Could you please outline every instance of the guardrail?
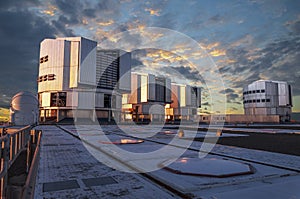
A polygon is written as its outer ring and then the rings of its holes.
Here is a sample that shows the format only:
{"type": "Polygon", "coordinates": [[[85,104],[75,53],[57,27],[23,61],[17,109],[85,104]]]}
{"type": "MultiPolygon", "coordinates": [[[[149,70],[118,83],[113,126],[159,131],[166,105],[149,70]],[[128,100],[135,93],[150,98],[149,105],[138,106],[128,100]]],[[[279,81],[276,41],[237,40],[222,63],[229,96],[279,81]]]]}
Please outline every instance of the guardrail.
{"type": "Polygon", "coordinates": [[[30,199],[34,198],[34,190],[36,177],[38,168],[40,153],[40,145],[42,133],[42,131],[38,130],[40,131],[32,131],[31,134],[31,141],[29,146],[31,147],[29,154],[30,166],[30,170],[29,170],[25,184],[23,188],[22,199],[30,199]]]}
{"type": "Polygon", "coordinates": [[[39,155],[35,153],[36,148],[38,148],[40,140],[41,135],[41,131],[31,130],[33,126],[27,126],[12,132],[7,133],[7,129],[3,128],[0,134],[1,135],[0,140],[0,146],[1,144],[0,153],[0,198],[7,198],[8,172],[9,168],[11,167],[18,157],[22,152],[27,151],[26,166],[26,171],[30,173],[31,166],[33,162],[37,161],[33,159],[39,155]]]}

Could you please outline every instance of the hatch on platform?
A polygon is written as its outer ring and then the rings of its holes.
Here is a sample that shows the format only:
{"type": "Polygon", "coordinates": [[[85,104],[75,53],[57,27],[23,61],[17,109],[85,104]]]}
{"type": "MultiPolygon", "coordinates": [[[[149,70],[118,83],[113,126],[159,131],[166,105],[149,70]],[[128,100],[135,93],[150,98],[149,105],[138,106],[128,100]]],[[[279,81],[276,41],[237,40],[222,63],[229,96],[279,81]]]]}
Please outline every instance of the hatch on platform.
{"type": "Polygon", "coordinates": [[[213,177],[217,177],[221,178],[224,177],[228,177],[240,175],[250,174],[254,173],[254,169],[251,165],[243,163],[230,160],[211,158],[206,158],[202,159],[198,158],[189,158],[186,157],[175,160],[177,161],[172,162],[172,160],[167,161],[163,162],[160,166],[169,171],[178,174],[189,175],[202,176],[213,177]],[[173,162],[170,164],[168,163],[173,162]]]}

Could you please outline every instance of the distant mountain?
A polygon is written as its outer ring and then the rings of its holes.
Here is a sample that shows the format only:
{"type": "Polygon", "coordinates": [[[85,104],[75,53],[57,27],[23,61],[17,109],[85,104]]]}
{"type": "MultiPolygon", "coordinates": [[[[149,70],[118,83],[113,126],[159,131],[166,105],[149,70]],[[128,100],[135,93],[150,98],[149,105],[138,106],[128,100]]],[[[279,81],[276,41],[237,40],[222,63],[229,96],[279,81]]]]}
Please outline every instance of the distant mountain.
{"type": "Polygon", "coordinates": [[[295,112],[291,114],[291,119],[296,121],[299,122],[300,122],[300,112],[296,112],[295,114],[295,112]]]}
{"type": "Polygon", "coordinates": [[[0,107],[0,122],[7,122],[9,119],[9,109],[8,108],[4,108],[0,107]]]}

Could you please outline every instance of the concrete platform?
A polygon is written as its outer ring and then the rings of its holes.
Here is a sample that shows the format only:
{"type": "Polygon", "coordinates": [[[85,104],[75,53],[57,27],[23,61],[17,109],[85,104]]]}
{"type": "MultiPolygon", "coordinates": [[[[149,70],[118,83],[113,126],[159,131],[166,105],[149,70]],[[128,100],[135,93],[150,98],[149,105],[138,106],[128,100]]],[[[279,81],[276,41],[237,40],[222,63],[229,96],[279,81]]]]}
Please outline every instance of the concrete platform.
{"type": "MultiPolygon", "coordinates": [[[[280,189],[272,189],[272,185],[280,184],[293,178],[299,181],[300,177],[299,172],[287,170],[265,165],[265,164],[276,165],[293,169],[300,169],[300,157],[298,156],[286,155],[268,152],[228,146],[218,145],[218,144],[214,146],[213,151],[228,156],[229,156],[251,160],[258,163],[249,162],[255,169],[255,173],[247,175],[241,175],[222,178],[200,176],[180,175],[161,169],[151,173],[152,176],[162,182],[169,185],[182,192],[193,194],[197,198],[211,198],[224,192],[235,194],[235,198],[243,198],[243,196],[253,196],[252,188],[255,190],[259,190],[259,194],[254,194],[256,198],[266,198],[266,194],[262,194],[264,189],[274,198],[294,198],[292,196],[297,196],[298,190],[292,186],[291,192],[286,191],[282,194],[277,193],[284,189],[289,190],[288,184],[280,189]]],[[[115,137],[114,133],[118,133],[119,136],[127,134],[129,132],[137,138],[145,138],[147,133],[139,132],[134,127],[128,126],[121,127],[127,131],[122,132],[118,131],[116,126],[101,126],[101,131],[99,126],[78,126],[77,129],[89,131],[93,133],[104,134],[111,132],[108,136],[111,140],[115,137]]],[[[122,148],[135,152],[144,152],[156,150],[157,144],[145,140],[144,143],[137,145],[123,145],[122,148]]],[[[140,165],[137,163],[144,162],[144,166],[146,166],[160,158],[165,158],[161,156],[172,158],[171,156],[165,153],[155,157],[157,159],[145,159],[145,155],[140,162],[137,156],[131,157],[117,156],[128,163],[140,165]]],[[[169,144],[171,139],[177,139],[177,136],[171,135],[165,135],[157,136],[161,130],[160,128],[156,128],[157,135],[154,136],[150,135],[149,139],[159,142],[169,144]]],[[[186,151],[183,157],[189,157],[194,158],[199,156],[196,152],[186,151]]],[[[200,149],[202,144],[201,142],[193,142],[190,147],[195,150],[200,149]]],[[[189,140],[179,139],[176,143],[180,146],[186,146],[185,143],[189,140]]],[[[219,156],[213,155],[208,155],[207,158],[220,158],[219,156]]],[[[63,126],[67,129],[71,130],[75,127],[69,126],[63,126]]],[[[96,136],[91,136],[91,140],[97,140],[96,136]]],[[[155,128],[152,126],[151,133],[155,132],[155,128]]],[[[234,161],[248,163],[247,161],[242,161],[232,160],[234,161]]],[[[146,130],[151,127],[144,127],[146,130]]]]}
{"type": "MultiPolygon", "coordinates": [[[[173,198],[173,195],[136,174],[129,174],[112,169],[97,161],[95,157],[102,161],[115,162],[110,158],[106,157],[97,150],[91,155],[93,148],[87,153],[88,145],[84,147],[80,141],[55,126],[40,126],[44,131],[38,180],[35,198],[173,198]]],[[[212,151],[227,156],[237,157],[232,159],[228,157],[225,159],[240,163],[228,171],[244,170],[244,165],[251,164],[255,170],[254,174],[230,176],[222,178],[192,175],[179,175],[160,168],[148,174],[152,177],[177,191],[190,194],[196,198],[246,198],[265,198],[269,195],[273,198],[298,198],[299,192],[294,183],[298,183],[300,178],[299,172],[284,169],[280,167],[295,169],[299,168],[300,157],[247,149],[229,146],[224,146],[216,144],[212,151]],[[279,167],[272,167],[273,163],[279,167]],[[240,158],[245,160],[236,160],[240,158]]],[[[164,159],[176,158],[171,155],[176,147],[171,147],[169,151],[153,156],[146,156],[142,153],[150,153],[158,150],[165,145],[157,143],[168,144],[174,138],[176,146],[185,146],[189,140],[177,138],[174,133],[164,135],[156,132],[162,132],[159,128],[142,127],[147,131],[139,132],[137,128],[129,126],[123,127],[126,131],[122,132],[115,126],[102,126],[82,125],[77,127],[64,125],[62,127],[71,133],[104,150],[105,149],[116,158],[129,165],[144,168],[151,164],[157,165],[164,159]],[[143,139],[144,143],[136,144],[123,144],[115,146],[111,144],[102,144],[98,141],[114,141],[127,138],[128,132],[138,140],[143,139]],[[126,151],[134,153],[134,156],[125,156],[126,151]],[[122,149],[124,154],[120,153],[118,149],[122,149]]],[[[186,150],[181,160],[198,158],[197,149],[201,148],[201,142],[192,142],[190,148],[195,150],[186,150]]],[[[209,154],[206,159],[222,159],[222,156],[209,154]]],[[[190,167],[183,167],[188,171],[197,168],[198,162],[190,167]]],[[[206,170],[210,172],[214,169],[220,172],[218,168],[210,168],[206,163],[206,170]]],[[[230,168],[232,164],[226,165],[225,161],[219,164],[230,168]]]]}
{"type": "Polygon", "coordinates": [[[86,149],[79,140],[64,132],[55,126],[38,126],[37,129],[43,130],[43,134],[41,148],[41,154],[35,190],[35,198],[90,198],[162,198],[177,198],[161,188],[154,185],[144,178],[134,174],[124,173],[110,168],[96,160],[86,149]]]}

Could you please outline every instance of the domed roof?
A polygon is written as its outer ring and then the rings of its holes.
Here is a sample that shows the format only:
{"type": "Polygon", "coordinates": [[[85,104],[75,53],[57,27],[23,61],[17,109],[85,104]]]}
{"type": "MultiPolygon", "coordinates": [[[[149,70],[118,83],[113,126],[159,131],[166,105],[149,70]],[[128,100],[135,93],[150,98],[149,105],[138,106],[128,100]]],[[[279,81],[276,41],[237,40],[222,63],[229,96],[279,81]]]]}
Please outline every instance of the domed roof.
{"type": "Polygon", "coordinates": [[[38,108],[38,104],[39,106],[38,100],[36,96],[30,92],[26,91],[23,91],[18,93],[12,97],[11,106],[12,109],[16,110],[31,111],[36,111],[38,108]]]}

